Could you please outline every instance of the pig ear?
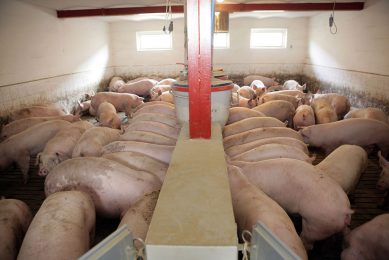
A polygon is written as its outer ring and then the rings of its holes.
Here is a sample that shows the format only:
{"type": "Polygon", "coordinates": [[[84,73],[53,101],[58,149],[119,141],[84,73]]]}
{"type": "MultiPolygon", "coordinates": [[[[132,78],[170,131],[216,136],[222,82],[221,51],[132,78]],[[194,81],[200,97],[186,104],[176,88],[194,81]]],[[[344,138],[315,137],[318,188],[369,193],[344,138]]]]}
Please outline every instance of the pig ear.
{"type": "Polygon", "coordinates": [[[389,167],[389,163],[382,155],[380,150],[378,153],[379,161],[379,163],[382,168],[385,168],[383,167],[387,168],[389,167]]]}
{"type": "Polygon", "coordinates": [[[140,101],[143,101],[145,99],[142,97],[138,97],[139,102],[140,101]]]}
{"type": "Polygon", "coordinates": [[[302,86],[302,90],[305,91],[307,87],[305,82],[302,86]]]}
{"type": "Polygon", "coordinates": [[[163,90],[159,89],[158,89],[157,93],[158,91],[158,96],[162,95],[162,91],[163,90]]]}

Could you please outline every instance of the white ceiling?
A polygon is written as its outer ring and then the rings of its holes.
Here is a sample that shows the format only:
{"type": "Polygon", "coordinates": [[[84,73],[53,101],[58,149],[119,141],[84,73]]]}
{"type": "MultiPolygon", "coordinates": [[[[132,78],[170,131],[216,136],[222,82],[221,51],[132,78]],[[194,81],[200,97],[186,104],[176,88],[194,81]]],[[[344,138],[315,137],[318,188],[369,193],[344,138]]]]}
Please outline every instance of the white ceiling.
{"type": "MultiPolygon", "coordinates": [[[[37,6],[54,10],[88,9],[99,8],[135,7],[150,6],[155,6],[166,5],[166,0],[18,0],[20,1],[29,3],[37,6]]],[[[280,17],[294,18],[295,17],[306,17],[318,14],[319,12],[291,12],[293,11],[285,12],[276,12],[267,11],[263,12],[238,12],[230,14],[230,18],[247,17],[259,18],[280,17]]],[[[162,20],[165,18],[164,14],[142,14],[138,15],[114,16],[94,17],[96,19],[103,20],[109,22],[124,20],[142,21],[143,20],[162,20]]],[[[301,3],[314,3],[333,2],[333,0],[257,0],[224,0],[224,3],[301,3]]],[[[171,0],[171,5],[182,5],[185,0],[171,0]]],[[[338,2],[346,2],[363,1],[365,0],[338,0],[338,2]]],[[[173,19],[183,18],[183,14],[174,14],[173,19]]]]}

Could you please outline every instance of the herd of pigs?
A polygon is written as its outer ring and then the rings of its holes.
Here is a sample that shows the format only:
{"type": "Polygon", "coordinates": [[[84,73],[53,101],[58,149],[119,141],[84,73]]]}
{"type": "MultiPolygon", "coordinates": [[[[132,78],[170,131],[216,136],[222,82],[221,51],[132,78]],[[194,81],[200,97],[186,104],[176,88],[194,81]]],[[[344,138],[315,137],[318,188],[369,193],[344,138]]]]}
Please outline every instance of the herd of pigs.
{"type": "MultiPolygon", "coordinates": [[[[89,249],[93,240],[96,215],[109,218],[121,218],[120,226],[127,224],[135,237],[145,238],[180,129],[176,114],[171,88],[176,80],[140,78],[126,82],[121,77],[113,77],[109,84],[109,91],[95,93],[88,101],[80,102],[72,114],[66,114],[62,108],[54,104],[30,106],[11,113],[8,124],[2,127],[0,149],[0,169],[5,169],[15,163],[21,170],[24,182],[28,182],[30,157],[36,155],[40,176],[45,176],[44,190],[47,197],[34,217],[25,203],[14,199],[0,199],[0,259],[76,259],[89,249]],[[79,117],[86,113],[97,118],[98,124],[93,124],[79,117]],[[125,122],[117,112],[125,112],[125,122]],[[151,100],[144,103],[144,97],[151,100]]],[[[347,194],[353,191],[368,162],[367,155],[377,147],[382,174],[377,187],[384,190],[389,188],[389,125],[387,115],[378,108],[351,109],[347,98],[336,93],[322,94],[304,93],[305,87],[291,79],[280,85],[273,79],[251,74],[244,79],[245,86],[234,85],[228,121],[222,131],[235,218],[239,230],[250,230],[259,219],[302,259],[307,259],[307,250],[311,250],[315,241],[322,240],[343,231],[346,245],[341,255],[342,259],[387,259],[389,252],[389,214],[380,215],[350,232],[348,228],[353,214],[347,194]],[[315,156],[310,154],[307,145],[324,149],[328,156],[316,166],[312,165],[315,156]],[[302,218],[302,232],[298,235],[287,213],[298,213],[302,218]]]]}

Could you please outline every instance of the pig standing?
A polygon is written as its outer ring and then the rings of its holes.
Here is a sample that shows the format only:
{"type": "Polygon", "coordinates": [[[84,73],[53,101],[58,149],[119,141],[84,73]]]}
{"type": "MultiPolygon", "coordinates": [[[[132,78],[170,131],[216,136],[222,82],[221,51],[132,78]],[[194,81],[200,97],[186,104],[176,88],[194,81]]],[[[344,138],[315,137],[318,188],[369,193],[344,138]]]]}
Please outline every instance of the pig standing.
{"type": "Polygon", "coordinates": [[[254,99],[249,99],[242,96],[237,92],[238,93],[232,93],[232,106],[235,107],[242,107],[251,108],[256,106],[256,100],[254,99]]]}
{"type": "Polygon", "coordinates": [[[97,157],[102,155],[104,145],[110,143],[119,139],[121,130],[119,130],[106,127],[96,127],[88,129],[84,132],[77,142],[73,150],[72,154],[72,158],[79,157],[97,156],[97,157]]]}
{"type": "Polygon", "coordinates": [[[312,165],[302,161],[286,158],[272,159],[252,163],[234,161],[233,164],[241,168],[244,173],[251,183],[258,187],[278,203],[289,213],[299,213],[302,217],[302,231],[300,235],[306,249],[312,249],[314,241],[321,240],[341,231],[350,224],[352,211],[350,208],[350,204],[347,196],[340,186],[323,172],[317,169],[312,165]]]}
{"type": "Polygon", "coordinates": [[[249,99],[255,99],[255,94],[256,96],[254,89],[248,86],[242,86],[238,91],[239,95],[242,97],[249,99]]]}
{"type": "Polygon", "coordinates": [[[284,100],[273,100],[257,106],[252,109],[259,112],[260,112],[264,114],[269,117],[274,117],[283,122],[288,121],[288,126],[292,127],[293,121],[293,117],[295,113],[295,108],[292,103],[289,102],[284,100]]]}
{"type": "Polygon", "coordinates": [[[255,80],[259,80],[268,88],[270,87],[279,85],[279,83],[275,81],[275,78],[271,78],[258,75],[247,75],[243,80],[244,85],[249,85],[255,80]]]}
{"type": "Polygon", "coordinates": [[[344,118],[344,119],[355,118],[362,118],[375,119],[381,121],[385,123],[389,123],[388,121],[388,117],[386,115],[382,110],[378,108],[368,107],[369,108],[360,109],[356,109],[352,110],[345,115],[344,118]]]}
{"type": "Polygon", "coordinates": [[[144,195],[161,188],[161,183],[159,179],[153,175],[144,171],[136,170],[125,166],[117,162],[103,158],[95,157],[87,157],[85,158],[74,158],[63,162],[55,167],[45,179],[45,192],[46,196],[65,190],[76,190],[83,191],[88,194],[93,201],[96,209],[96,213],[107,218],[116,218],[123,215],[128,209],[131,206],[141,199],[144,195]]]}
{"type": "Polygon", "coordinates": [[[30,117],[36,117],[57,116],[61,116],[66,115],[64,108],[57,104],[50,104],[46,105],[36,105],[20,109],[20,110],[11,113],[10,118],[9,116],[10,121],[12,121],[30,117]]]}
{"type": "Polygon", "coordinates": [[[250,88],[254,90],[256,97],[260,97],[261,96],[267,92],[267,89],[265,85],[262,81],[258,80],[254,80],[250,85],[250,88]]]}
{"type": "Polygon", "coordinates": [[[119,93],[127,93],[134,94],[140,96],[148,96],[150,92],[150,91],[157,83],[157,81],[156,80],[148,79],[143,79],[136,82],[128,83],[127,83],[121,86],[118,90],[119,93]]]}
{"type": "Polygon", "coordinates": [[[293,104],[293,105],[296,109],[301,103],[301,98],[299,98],[289,95],[280,94],[277,92],[270,92],[258,97],[257,98],[257,105],[259,105],[270,101],[277,100],[282,100],[287,101],[293,104]]]}
{"type": "Polygon", "coordinates": [[[295,114],[293,118],[293,123],[294,129],[298,130],[304,127],[312,125],[315,125],[315,117],[314,112],[311,106],[307,105],[300,105],[296,110],[295,114]]]}
{"type": "Polygon", "coordinates": [[[377,216],[371,220],[358,227],[353,230],[344,238],[346,247],[342,252],[341,257],[342,260],[352,260],[359,259],[357,260],[370,259],[383,260],[388,259],[389,251],[389,214],[382,214],[377,216]]]}
{"type": "Polygon", "coordinates": [[[302,91],[306,90],[306,84],[302,85],[300,85],[297,81],[293,80],[288,80],[284,82],[283,87],[286,90],[297,90],[302,91]]]}
{"type": "Polygon", "coordinates": [[[325,148],[327,155],[339,146],[343,144],[352,144],[364,147],[372,145],[379,145],[385,156],[389,150],[389,125],[377,120],[358,118],[343,120],[325,124],[314,125],[303,128],[300,132],[303,137],[305,142],[312,146],[325,148]]]}
{"type": "Polygon", "coordinates": [[[80,121],[80,117],[79,116],[69,115],[63,115],[65,116],[61,116],[39,117],[32,117],[16,120],[4,126],[3,127],[1,133],[1,138],[4,139],[16,134],[20,133],[28,128],[43,122],[53,120],[64,120],[70,122],[75,122],[80,121]]]}
{"type": "Polygon", "coordinates": [[[228,173],[234,213],[237,224],[240,231],[247,230],[251,231],[254,225],[259,221],[266,225],[274,234],[302,259],[308,259],[304,246],[295,229],[293,223],[285,211],[273,200],[262,191],[250,183],[247,178],[237,166],[228,166],[228,173]]]}
{"type": "Polygon", "coordinates": [[[121,120],[119,116],[117,114],[115,107],[110,103],[106,102],[102,102],[99,106],[97,112],[97,118],[101,126],[104,126],[116,129],[120,129],[121,125],[121,120]]]}
{"type": "Polygon", "coordinates": [[[90,197],[85,193],[78,191],[64,191],[48,196],[43,203],[33,219],[24,239],[17,259],[21,260],[26,259],[76,259],[83,255],[91,247],[94,236],[95,224],[95,211],[93,203],[90,197]]]}
{"type": "Polygon", "coordinates": [[[338,183],[343,189],[347,194],[353,191],[357,184],[359,180],[361,175],[367,167],[368,160],[366,151],[359,146],[355,145],[342,145],[336,149],[317,165],[315,167],[326,173],[330,177],[338,183]]]}
{"type": "Polygon", "coordinates": [[[334,110],[337,116],[338,120],[343,119],[345,115],[349,112],[351,106],[349,101],[347,97],[334,93],[329,93],[325,94],[314,94],[314,97],[313,102],[315,102],[321,99],[327,100],[330,105],[334,110]]]}
{"type": "Polygon", "coordinates": [[[5,260],[12,260],[16,259],[20,246],[23,240],[25,234],[30,224],[32,217],[31,211],[27,205],[23,201],[14,199],[1,199],[0,202],[0,253],[0,259],[5,260]]]}
{"type": "Polygon", "coordinates": [[[389,188],[389,162],[381,155],[381,151],[378,152],[379,163],[382,168],[382,171],[379,179],[377,183],[377,188],[381,190],[388,190],[389,188]]]}
{"type": "Polygon", "coordinates": [[[125,115],[128,116],[131,114],[132,110],[138,106],[143,103],[143,98],[133,94],[124,93],[104,92],[100,92],[96,94],[91,98],[91,105],[90,110],[89,110],[91,115],[96,115],[97,110],[100,104],[104,102],[108,102],[112,104],[118,112],[125,112],[125,115]]]}
{"type": "Polygon", "coordinates": [[[337,121],[338,120],[336,112],[332,106],[331,105],[328,99],[321,98],[323,99],[314,99],[311,104],[312,107],[315,115],[315,120],[317,124],[323,124],[337,121]]]}
{"type": "Polygon", "coordinates": [[[63,161],[72,158],[72,153],[75,146],[77,142],[83,133],[88,129],[94,126],[90,123],[84,120],[82,125],[75,123],[62,129],[51,139],[47,143],[45,147],[42,152],[38,153],[36,160],[36,165],[38,163],[39,167],[38,176],[45,176],[57,165],[63,161]]]}
{"type": "Polygon", "coordinates": [[[1,143],[0,144],[0,169],[4,169],[14,162],[19,166],[23,175],[24,184],[28,182],[29,174],[28,176],[30,156],[35,155],[42,151],[47,143],[58,131],[71,124],[69,122],[62,120],[51,120],[36,125],[25,130],[17,134],[12,136],[1,143]]]}
{"type": "Polygon", "coordinates": [[[116,76],[114,77],[110,80],[109,87],[109,91],[113,92],[117,92],[119,88],[123,86],[125,83],[121,77],[116,76]]]}

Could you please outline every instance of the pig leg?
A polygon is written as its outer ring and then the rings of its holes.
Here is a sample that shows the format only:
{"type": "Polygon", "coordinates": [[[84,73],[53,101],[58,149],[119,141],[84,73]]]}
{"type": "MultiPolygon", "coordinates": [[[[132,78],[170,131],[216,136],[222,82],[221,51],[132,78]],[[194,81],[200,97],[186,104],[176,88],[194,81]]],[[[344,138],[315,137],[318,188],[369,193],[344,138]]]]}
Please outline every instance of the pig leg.
{"type": "Polygon", "coordinates": [[[19,153],[19,157],[17,161],[17,164],[21,170],[22,174],[23,174],[23,178],[24,184],[28,184],[27,183],[29,179],[29,174],[28,176],[29,168],[30,156],[28,152],[24,152],[20,154],[19,153]]]}

